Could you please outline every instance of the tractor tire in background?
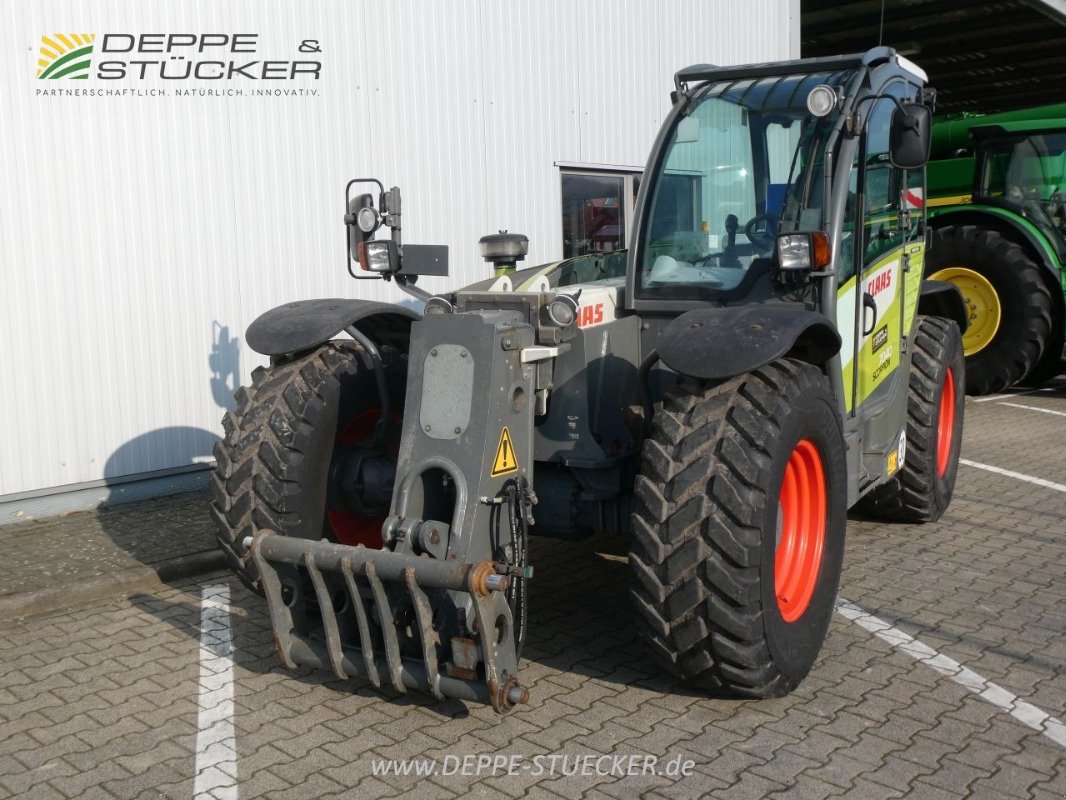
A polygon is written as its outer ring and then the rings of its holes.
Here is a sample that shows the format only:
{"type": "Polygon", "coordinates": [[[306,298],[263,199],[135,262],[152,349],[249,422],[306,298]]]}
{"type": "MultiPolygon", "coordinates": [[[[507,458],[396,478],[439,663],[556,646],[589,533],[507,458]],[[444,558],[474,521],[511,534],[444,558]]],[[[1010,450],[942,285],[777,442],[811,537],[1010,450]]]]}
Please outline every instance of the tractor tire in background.
{"type": "Polygon", "coordinates": [[[934,243],[926,258],[926,278],[953,282],[961,290],[969,315],[969,326],[962,339],[966,362],[966,392],[979,395],[1002,390],[1024,379],[1040,361],[1052,338],[1052,306],[1050,294],[1037,266],[1018,245],[997,232],[970,225],[957,225],[934,230],[934,243]]]}
{"type": "MultiPolygon", "coordinates": [[[[313,351],[276,361],[268,368],[261,367],[252,372],[253,384],[236,391],[237,408],[223,417],[225,435],[213,450],[217,462],[212,481],[212,513],[218,528],[217,537],[232,569],[250,589],[260,592],[255,566],[246,556],[243,539],[267,528],[283,535],[317,540],[326,537],[348,544],[362,543],[380,547],[380,533],[385,514],[360,514],[342,506],[330,490],[331,462],[336,448],[369,439],[381,413],[372,362],[357,343],[340,340],[325,343],[313,351]]],[[[403,370],[396,353],[383,352],[394,409],[402,409],[403,370]]],[[[398,447],[399,425],[390,431],[390,449],[398,447]]]]}
{"type": "Polygon", "coordinates": [[[1066,354],[1064,350],[1066,346],[1066,320],[1055,320],[1056,331],[1052,336],[1045,352],[1037,364],[1021,382],[1024,386],[1033,387],[1039,386],[1066,372],[1066,354]]]}
{"type": "Polygon", "coordinates": [[[826,634],[839,582],[846,521],[846,466],[842,427],[827,380],[819,369],[799,361],[784,359],[719,384],[685,378],[669,390],[655,416],[636,483],[630,563],[634,574],[632,592],[640,636],[666,670],[698,688],[712,693],[757,697],[783,696],[795,688],[812,667],[826,634]]]}
{"type": "Polygon", "coordinates": [[[908,410],[904,461],[896,475],[861,499],[859,509],[870,516],[905,522],[932,522],[938,520],[950,503],[956,478],[961,444],[965,400],[963,390],[965,366],[959,329],[955,322],[939,317],[919,316],[916,321],[909,379],[908,410]]]}

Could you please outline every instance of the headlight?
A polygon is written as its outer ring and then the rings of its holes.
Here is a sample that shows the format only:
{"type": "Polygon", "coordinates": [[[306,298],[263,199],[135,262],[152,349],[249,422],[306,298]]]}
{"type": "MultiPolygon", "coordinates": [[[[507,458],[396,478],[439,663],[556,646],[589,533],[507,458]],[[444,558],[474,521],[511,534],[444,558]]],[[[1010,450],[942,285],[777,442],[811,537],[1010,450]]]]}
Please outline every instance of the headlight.
{"type": "Polygon", "coordinates": [[[830,257],[828,236],[821,231],[779,234],[777,238],[777,262],[780,270],[786,271],[821,269],[829,265],[830,257]]]}
{"type": "Polygon", "coordinates": [[[567,327],[575,322],[578,306],[578,302],[573,296],[563,294],[558,296],[547,305],[547,313],[552,322],[561,327],[567,327]]]}
{"type": "Polygon", "coordinates": [[[398,261],[396,245],[392,240],[385,239],[358,243],[359,265],[363,270],[380,273],[394,272],[398,270],[398,261]]]}

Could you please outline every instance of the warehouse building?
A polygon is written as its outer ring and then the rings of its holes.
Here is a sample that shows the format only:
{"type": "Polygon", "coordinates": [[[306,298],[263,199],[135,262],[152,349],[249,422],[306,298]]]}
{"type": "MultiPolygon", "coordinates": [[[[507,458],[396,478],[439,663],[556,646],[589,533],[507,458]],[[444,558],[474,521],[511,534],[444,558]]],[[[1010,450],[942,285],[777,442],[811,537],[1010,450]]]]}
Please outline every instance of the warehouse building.
{"type": "Polygon", "coordinates": [[[431,292],[484,277],[477,238],[504,228],[530,236],[528,265],[625,246],[645,159],[668,106],[673,72],[692,63],[734,64],[860,51],[883,41],[924,66],[938,90],[941,112],[988,111],[1066,100],[1063,82],[1066,0],[737,0],[539,0],[371,3],[364,0],[298,0],[283,6],[242,0],[161,6],[126,0],[46,1],[13,7],[7,17],[10,47],[0,77],[0,149],[5,159],[0,201],[0,246],[5,306],[0,318],[0,419],[0,523],[204,486],[223,412],[234,405],[233,392],[264,359],[244,345],[243,332],[256,315],[287,300],[353,296],[410,303],[389,284],[352,281],[345,268],[342,190],[352,176],[374,176],[403,189],[405,242],[449,245],[452,276],[422,280],[431,292]]]}
{"type": "Polygon", "coordinates": [[[403,189],[405,241],[449,246],[453,277],[423,280],[431,291],[484,277],[477,238],[504,228],[530,236],[528,265],[624,245],[645,158],[668,106],[674,71],[694,62],[741,63],[799,57],[799,0],[569,2],[561,0],[369,3],[338,0],[269,5],[248,1],[161,6],[125,0],[95,0],[75,5],[49,0],[10,9],[7,33],[20,47],[9,49],[0,84],[0,152],[5,153],[5,184],[0,193],[0,260],[3,264],[5,311],[0,317],[0,417],[6,422],[0,449],[0,522],[193,488],[204,483],[224,410],[233,405],[232,393],[264,359],[244,346],[243,330],[261,311],[293,299],[354,296],[399,301],[407,298],[382,282],[354,282],[344,269],[343,189],[352,176],[376,176],[403,189]],[[758,36],[740,35],[756,19],[758,36]]]}

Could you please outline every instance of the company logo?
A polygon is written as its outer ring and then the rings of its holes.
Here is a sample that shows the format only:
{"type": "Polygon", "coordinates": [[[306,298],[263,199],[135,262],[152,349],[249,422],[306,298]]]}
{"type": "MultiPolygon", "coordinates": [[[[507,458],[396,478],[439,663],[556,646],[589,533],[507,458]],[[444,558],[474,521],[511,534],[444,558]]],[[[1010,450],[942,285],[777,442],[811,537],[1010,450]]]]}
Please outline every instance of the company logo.
{"type": "Polygon", "coordinates": [[[56,34],[42,35],[38,62],[37,79],[53,79],[66,78],[83,80],[89,78],[94,43],[96,34],[56,34]]]}
{"type": "Polygon", "coordinates": [[[604,305],[602,302],[592,305],[584,306],[579,309],[578,317],[577,321],[578,327],[585,327],[602,323],[604,320],[604,305]]]}
{"type": "Polygon", "coordinates": [[[867,290],[871,295],[875,296],[890,287],[892,283],[892,269],[888,268],[877,274],[872,277],[867,285],[867,290]]]}
{"type": "Polygon", "coordinates": [[[66,77],[80,79],[120,80],[125,79],[143,80],[155,78],[170,81],[199,80],[295,80],[302,77],[320,78],[322,64],[312,56],[322,52],[317,39],[305,39],[297,43],[297,54],[312,54],[311,58],[291,57],[292,53],[275,53],[273,59],[260,54],[259,34],[198,33],[145,34],[103,33],[96,51],[100,58],[93,71],[91,62],[97,34],[54,34],[42,36],[37,76],[42,79],[66,77]]]}
{"type": "Polygon", "coordinates": [[[876,353],[879,350],[888,342],[888,337],[887,324],[878,329],[874,335],[872,345],[872,352],[876,353]]]}

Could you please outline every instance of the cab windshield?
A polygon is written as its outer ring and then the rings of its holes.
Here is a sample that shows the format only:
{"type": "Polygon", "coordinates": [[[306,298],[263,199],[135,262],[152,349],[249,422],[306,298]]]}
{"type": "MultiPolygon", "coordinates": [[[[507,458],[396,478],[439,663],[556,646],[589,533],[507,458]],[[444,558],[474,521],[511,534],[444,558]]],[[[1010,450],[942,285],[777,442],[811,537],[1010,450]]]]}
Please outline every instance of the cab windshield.
{"type": "Polygon", "coordinates": [[[637,294],[645,298],[684,299],[726,298],[745,295],[761,275],[767,274],[777,233],[783,230],[823,230],[824,151],[838,112],[817,119],[808,112],[805,101],[811,89],[820,84],[841,85],[852,73],[840,72],[759,78],[709,84],[702,88],[675,125],[655,175],[639,244],[637,294]]]}

